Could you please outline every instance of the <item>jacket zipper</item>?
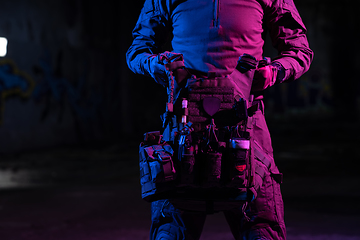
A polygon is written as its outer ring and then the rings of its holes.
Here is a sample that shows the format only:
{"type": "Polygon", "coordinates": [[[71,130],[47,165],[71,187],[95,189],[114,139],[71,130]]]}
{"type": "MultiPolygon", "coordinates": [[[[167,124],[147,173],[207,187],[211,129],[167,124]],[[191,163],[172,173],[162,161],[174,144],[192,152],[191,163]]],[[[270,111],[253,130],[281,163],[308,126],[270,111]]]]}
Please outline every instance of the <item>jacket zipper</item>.
{"type": "Polygon", "coordinates": [[[219,23],[219,5],[220,0],[213,0],[214,8],[213,6],[214,12],[213,25],[214,27],[218,27],[219,23]]]}

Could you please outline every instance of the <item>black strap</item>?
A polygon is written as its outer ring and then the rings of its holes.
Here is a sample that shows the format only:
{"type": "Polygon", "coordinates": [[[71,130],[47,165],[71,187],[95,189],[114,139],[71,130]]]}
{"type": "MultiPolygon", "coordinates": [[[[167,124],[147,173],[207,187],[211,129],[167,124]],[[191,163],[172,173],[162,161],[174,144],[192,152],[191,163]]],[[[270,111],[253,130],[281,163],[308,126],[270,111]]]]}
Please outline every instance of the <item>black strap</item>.
{"type": "MultiPolygon", "coordinates": [[[[273,161],[272,157],[268,154],[260,147],[256,141],[254,141],[254,152],[255,156],[258,160],[264,164],[269,171],[272,178],[277,182],[281,184],[283,181],[283,174],[281,173],[271,173],[270,168],[273,161]]],[[[263,178],[265,175],[263,168],[259,167],[258,166],[255,170],[256,173],[263,178]]]]}
{"type": "Polygon", "coordinates": [[[265,152],[254,139],[254,153],[257,159],[264,164],[267,168],[268,169],[270,169],[272,161],[273,160],[270,155],[265,152]]]}

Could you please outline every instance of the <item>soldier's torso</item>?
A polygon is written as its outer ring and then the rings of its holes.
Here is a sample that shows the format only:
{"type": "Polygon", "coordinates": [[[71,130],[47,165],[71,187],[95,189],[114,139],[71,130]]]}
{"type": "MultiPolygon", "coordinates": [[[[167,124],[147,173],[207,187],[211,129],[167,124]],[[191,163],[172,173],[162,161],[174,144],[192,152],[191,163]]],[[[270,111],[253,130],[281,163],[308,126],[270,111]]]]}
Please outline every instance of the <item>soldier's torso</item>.
{"type": "Polygon", "coordinates": [[[188,0],[184,1],[173,1],[172,6],[169,7],[170,19],[173,29],[173,36],[172,45],[174,52],[178,52],[184,55],[186,67],[206,72],[210,71],[227,74],[231,73],[236,66],[239,56],[245,53],[251,54],[258,59],[262,59],[262,49],[264,41],[262,37],[263,29],[263,9],[259,2],[255,0],[188,0]]]}

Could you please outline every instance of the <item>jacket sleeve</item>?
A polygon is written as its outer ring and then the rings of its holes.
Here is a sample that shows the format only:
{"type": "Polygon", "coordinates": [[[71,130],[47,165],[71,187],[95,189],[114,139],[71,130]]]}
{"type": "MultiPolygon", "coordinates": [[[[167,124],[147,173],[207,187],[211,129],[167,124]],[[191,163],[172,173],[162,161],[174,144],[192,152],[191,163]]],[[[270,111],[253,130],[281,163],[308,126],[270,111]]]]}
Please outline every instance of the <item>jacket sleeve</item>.
{"type": "Polygon", "coordinates": [[[151,0],[145,0],[145,2],[135,27],[132,33],[133,37],[133,41],[126,54],[126,60],[129,67],[134,73],[142,74],[146,75],[150,75],[149,59],[153,56],[158,54],[168,35],[169,31],[168,20],[164,11],[161,5],[161,1],[151,0]]]}
{"type": "Polygon", "coordinates": [[[285,69],[285,75],[282,81],[291,81],[297,79],[308,70],[313,58],[313,51],[309,48],[309,44],[306,35],[307,30],[292,0],[272,0],[265,12],[265,22],[269,31],[273,46],[278,50],[279,55],[272,60],[281,64],[285,69]]]}

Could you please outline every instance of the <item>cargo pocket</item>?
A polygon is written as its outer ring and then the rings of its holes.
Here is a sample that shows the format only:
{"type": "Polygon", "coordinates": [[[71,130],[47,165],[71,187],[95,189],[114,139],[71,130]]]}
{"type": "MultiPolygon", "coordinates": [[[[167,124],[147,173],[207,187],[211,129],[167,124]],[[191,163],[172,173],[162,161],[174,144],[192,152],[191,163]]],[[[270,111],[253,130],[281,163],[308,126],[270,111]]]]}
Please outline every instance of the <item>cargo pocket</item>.
{"type": "Polygon", "coordinates": [[[261,110],[257,110],[254,115],[253,118],[253,137],[255,141],[259,143],[259,144],[267,153],[272,154],[273,151],[272,146],[270,134],[266,123],[265,118],[261,110]]]}
{"type": "Polygon", "coordinates": [[[275,207],[276,215],[276,219],[279,225],[284,225],[284,208],[282,196],[280,187],[280,183],[274,179],[272,179],[273,183],[273,191],[275,207]]]}

